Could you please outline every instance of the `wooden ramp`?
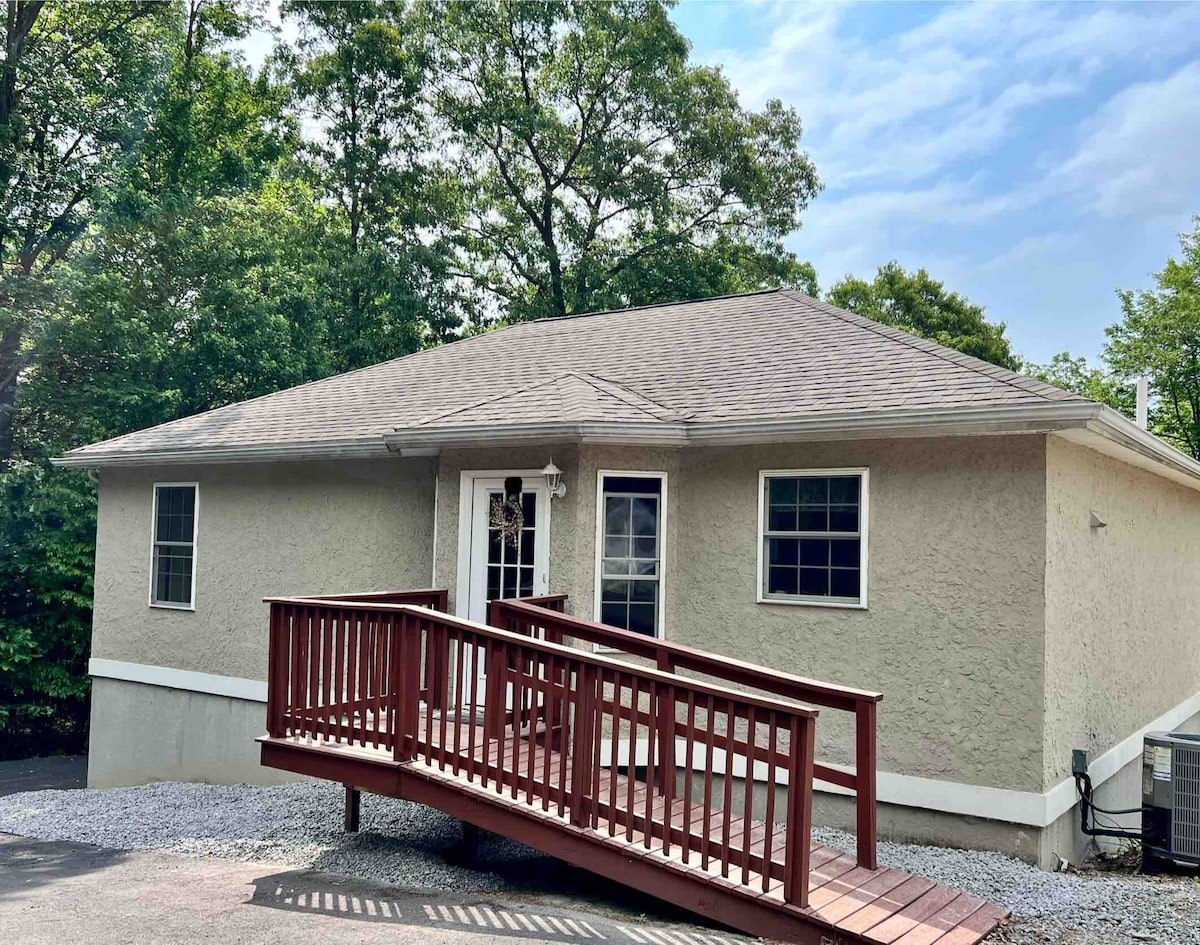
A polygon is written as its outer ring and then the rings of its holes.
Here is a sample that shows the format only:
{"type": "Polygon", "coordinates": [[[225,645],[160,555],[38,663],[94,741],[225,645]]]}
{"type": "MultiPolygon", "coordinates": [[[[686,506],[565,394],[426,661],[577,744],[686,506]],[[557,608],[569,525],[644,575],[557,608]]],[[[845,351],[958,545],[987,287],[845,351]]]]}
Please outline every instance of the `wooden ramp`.
{"type": "Polygon", "coordinates": [[[853,854],[811,843],[814,710],[669,673],[638,667],[504,629],[476,624],[408,605],[291,598],[273,601],[267,736],[260,739],[263,765],[337,781],[348,787],[348,808],[360,789],[418,802],[751,934],[815,945],[856,942],[968,945],[986,936],[1006,914],[992,904],[895,869],[875,867],[873,847],[853,854]],[[486,666],[486,683],[473,686],[474,667],[486,666]]]}

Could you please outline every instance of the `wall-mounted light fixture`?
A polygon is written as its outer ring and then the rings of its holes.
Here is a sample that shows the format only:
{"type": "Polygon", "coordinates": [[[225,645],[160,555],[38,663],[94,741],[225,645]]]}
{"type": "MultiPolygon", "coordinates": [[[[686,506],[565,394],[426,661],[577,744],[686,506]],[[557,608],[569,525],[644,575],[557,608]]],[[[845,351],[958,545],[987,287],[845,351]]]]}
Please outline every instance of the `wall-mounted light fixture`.
{"type": "Polygon", "coordinates": [[[566,485],[562,481],[562,471],[555,465],[552,458],[542,471],[551,497],[558,498],[565,496],[566,492],[566,485]]]}
{"type": "Polygon", "coordinates": [[[1108,523],[1100,517],[1100,515],[1094,510],[1089,510],[1089,523],[1091,528],[1096,529],[1101,529],[1106,527],[1108,523]]]}

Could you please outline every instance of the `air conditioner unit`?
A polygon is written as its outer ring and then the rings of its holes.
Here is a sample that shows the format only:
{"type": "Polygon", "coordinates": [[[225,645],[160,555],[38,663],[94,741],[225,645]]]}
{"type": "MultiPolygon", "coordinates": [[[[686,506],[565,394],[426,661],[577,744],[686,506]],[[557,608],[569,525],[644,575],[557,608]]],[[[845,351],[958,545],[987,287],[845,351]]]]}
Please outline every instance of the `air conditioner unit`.
{"type": "Polygon", "coordinates": [[[1159,861],[1174,861],[1191,865],[1200,865],[1200,734],[1176,733],[1149,733],[1144,739],[1142,782],[1142,829],[1143,869],[1151,873],[1159,861]]]}

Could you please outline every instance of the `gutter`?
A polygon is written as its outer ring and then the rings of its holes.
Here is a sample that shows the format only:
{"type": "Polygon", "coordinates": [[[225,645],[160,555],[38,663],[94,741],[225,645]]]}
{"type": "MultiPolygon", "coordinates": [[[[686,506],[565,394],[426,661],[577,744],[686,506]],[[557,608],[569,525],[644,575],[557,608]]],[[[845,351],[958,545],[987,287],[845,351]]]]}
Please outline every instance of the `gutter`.
{"type": "Polygon", "coordinates": [[[313,460],[343,458],[386,458],[389,454],[388,449],[380,437],[349,440],[305,442],[293,444],[269,444],[240,447],[217,447],[205,449],[114,450],[110,451],[87,448],[71,451],[50,461],[55,467],[78,468],[126,467],[180,464],[214,464],[313,460]]]}
{"type": "Polygon", "coordinates": [[[906,410],[856,411],[801,418],[732,420],[699,423],[659,421],[610,423],[598,421],[516,424],[501,426],[467,425],[401,429],[382,435],[389,449],[405,452],[416,449],[534,441],[568,440],[576,442],[633,445],[741,445],[766,442],[963,435],[1049,432],[1085,425],[1101,407],[1089,402],[1050,403],[1028,406],[906,410]]]}
{"type": "Polygon", "coordinates": [[[430,456],[445,448],[566,442],[616,445],[684,447],[834,440],[1018,434],[1057,434],[1200,489],[1200,464],[1107,406],[1092,402],[1071,400],[1028,405],[856,411],[810,417],[763,420],[751,418],[699,423],[672,421],[604,422],[541,422],[495,426],[467,425],[400,429],[367,438],[233,447],[138,451],[83,448],[52,460],[54,465],[67,468],[125,467],[182,464],[215,464],[336,459],[382,458],[392,454],[430,456]]]}

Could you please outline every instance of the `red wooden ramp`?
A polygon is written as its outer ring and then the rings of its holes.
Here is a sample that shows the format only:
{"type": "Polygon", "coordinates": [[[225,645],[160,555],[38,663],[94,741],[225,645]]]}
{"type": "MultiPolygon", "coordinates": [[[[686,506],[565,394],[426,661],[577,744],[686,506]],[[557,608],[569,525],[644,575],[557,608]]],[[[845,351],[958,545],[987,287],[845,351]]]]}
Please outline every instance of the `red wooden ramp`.
{"type": "Polygon", "coordinates": [[[954,945],[977,942],[995,927],[1006,911],[976,898],[874,862],[874,693],[830,687],[547,611],[562,601],[495,602],[490,627],[444,615],[445,592],[425,591],[321,598],[272,598],[267,735],[260,739],[263,765],[333,780],[351,787],[415,801],[749,933],[801,943],[865,942],[954,945]],[[872,816],[860,818],[859,848],[854,855],[810,842],[813,770],[858,789],[860,816],[867,790],[872,816]],[[813,756],[817,712],[779,695],[857,712],[859,745],[870,743],[869,773],[862,750],[856,774],[817,765],[813,756]],[[656,670],[563,645],[568,636],[655,657],[656,670]],[[734,690],[720,680],[768,690],[766,695],[734,690]],[[858,705],[871,704],[868,733],[858,705]]]}

